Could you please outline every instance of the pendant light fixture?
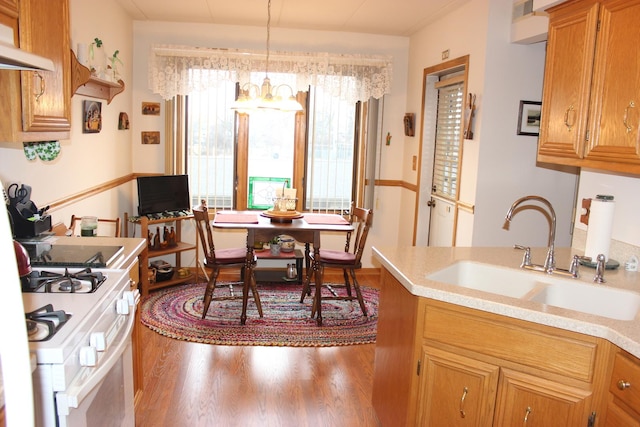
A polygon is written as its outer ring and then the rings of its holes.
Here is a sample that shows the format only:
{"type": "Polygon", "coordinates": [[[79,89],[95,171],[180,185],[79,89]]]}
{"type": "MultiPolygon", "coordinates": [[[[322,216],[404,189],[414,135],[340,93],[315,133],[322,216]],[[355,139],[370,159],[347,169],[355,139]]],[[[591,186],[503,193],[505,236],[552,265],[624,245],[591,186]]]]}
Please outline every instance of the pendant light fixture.
{"type": "Polygon", "coordinates": [[[240,89],[238,97],[230,108],[241,114],[247,114],[258,111],[265,110],[273,110],[287,112],[293,112],[302,111],[303,107],[295,98],[293,89],[288,85],[284,84],[273,86],[269,78],[270,40],[271,10],[271,0],[268,0],[267,39],[266,40],[266,62],[265,77],[260,87],[250,82],[244,84],[240,89]],[[289,89],[289,94],[288,98],[284,99],[278,94],[279,90],[289,89]]]}

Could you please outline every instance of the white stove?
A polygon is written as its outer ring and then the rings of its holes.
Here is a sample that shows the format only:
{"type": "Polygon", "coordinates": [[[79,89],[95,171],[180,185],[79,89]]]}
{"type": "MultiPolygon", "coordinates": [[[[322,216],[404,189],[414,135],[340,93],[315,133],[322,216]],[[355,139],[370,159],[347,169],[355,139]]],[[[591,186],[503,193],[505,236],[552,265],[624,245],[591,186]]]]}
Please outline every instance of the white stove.
{"type": "MultiPolygon", "coordinates": [[[[110,421],[110,425],[133,425],[133,401],[131,337],[139,295],[137,291],[131,292],[128,272],[123,270],[93,269],[93,273],[100,273],[105,279],[97,288],[88,290],[84,284],[72,292],[57,292],[57,284],[46,291],[22,292],[25,313],[39,312],[35,320],[41,315],[58,329],[49,338],[30,337],[29,348],[36,357],[37,368],[34,374],[34,390],[36,405],[36,426],[71,426],[100,425],[100,421],[91,419],[91,414],[96,412],[96,406],[121,408],[121,413],[109,415],[116,418],[122,417],[120,424],[110,421]],[[52,309],[54,314],[44,312],[52,309]]],[[[35,274],[43,272],[65,273],[65,268],[34,267],[35,274]]],[[[68,272],[75,273],[83,269],[69,267],[68,272]]]]}

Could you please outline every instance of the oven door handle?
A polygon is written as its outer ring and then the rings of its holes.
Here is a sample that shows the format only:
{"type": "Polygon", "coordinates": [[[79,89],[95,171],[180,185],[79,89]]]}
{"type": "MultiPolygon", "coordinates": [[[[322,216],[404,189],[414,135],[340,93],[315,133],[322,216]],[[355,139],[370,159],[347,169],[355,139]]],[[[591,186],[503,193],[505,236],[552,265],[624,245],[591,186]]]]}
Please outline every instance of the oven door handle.
{"type": "Polygon", "coordinates": [[[131,336],[135,321],[135,315],[136,307],[134,304],[127,317],[127,323],[125,327],[120,329],[119,338],[115,347],[111,346],[109,347],[106,355],[99,359],[99,366],[91,369],[89,376],[85,375],[81,371],[76,378],[65,391],[57,393],[56,398],[56,403],[59,415],[69,415],[69,408],[78,408],[80,404],[94,389],[105,377],[122,356],[130,342],[131,336]]]}

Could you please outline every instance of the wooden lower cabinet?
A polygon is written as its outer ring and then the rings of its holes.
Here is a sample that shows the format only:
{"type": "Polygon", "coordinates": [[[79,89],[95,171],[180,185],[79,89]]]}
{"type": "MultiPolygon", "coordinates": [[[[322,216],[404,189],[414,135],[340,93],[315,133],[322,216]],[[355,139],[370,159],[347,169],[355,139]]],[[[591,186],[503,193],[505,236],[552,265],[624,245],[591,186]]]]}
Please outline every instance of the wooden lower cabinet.
{"type": "MultiPolygon", "coordinates": [[[[141,320],[141,300],[135,314],[135,322],[132,334],[132,346],[133,368],[134,400],[134,405],[136,407],[142,396],[143,388],[142,351],[142,344],[140,336],[141,320]]],[[[136,259],[129,268],[130,286],[130,290],[134,291],[138,289],[140,282],[140,268],[138,259],[136,259]]]]}
{"type": "Polygon", "coordinates": [[[599,427],[603,425],[607,406],[607,391],[616,347],[606,340],[556,328],[411,295],[390,273],[382,268],[379,320],[374,376],[373,405],[382,426],[478,426],[599,427]]]}
{"type": "Polygon", "coordinates": [[[515,371],[503,369],[500,376],[499,392],[494,420],[494,426],[534,426],[547,427],[588,426],[592,410],[591,403],[592,394],[590,390],[573,387],[557,382],[545,380],[538,377],[515,371]]]}
{"type": "Polygon", "coordinates": [[[625,352],[620,351],[615,354],[613,368],[609,383],[609,400],[604,427],[616,427],[620,426],[631,427],[640,427],[640,360],[625,352]]]}
{"type": "Polygon", "coordinates": [[[503,369],[496,365],[425,346],[421,364],[424,368],[420,374],[420,389],[417,400],[418,414],[416,425],[423,426],[436,426],[445,425],[454,427],[461,426],[540,426],[547,427],[586,426],[589,421],[592,394],[590,390],[581,389],[509,369],[503,369]]]}
{"type": "Polygon", "coordinates": [[[420,386],[418,397],[418,414],[417,425],[429,425],[436,426],[445,424],[452,427],[463,426],[491,426],[500,367],[424,345],[421,361],[420,386]]]}

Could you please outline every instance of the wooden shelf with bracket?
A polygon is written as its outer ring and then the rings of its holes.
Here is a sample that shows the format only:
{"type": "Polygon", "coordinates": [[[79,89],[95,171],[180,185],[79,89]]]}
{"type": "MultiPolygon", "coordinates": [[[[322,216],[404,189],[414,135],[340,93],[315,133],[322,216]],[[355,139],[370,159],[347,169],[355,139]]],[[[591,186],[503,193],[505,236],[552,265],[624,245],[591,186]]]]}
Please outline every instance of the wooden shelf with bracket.
{"type": "Polygon", "coordinates": [[[107,100],[108,105],[115,96],[124,91],[125,85],[123,81],[114,82],[101,79],[91,75],[90,70],[86,67],[79,63],[73,51],[71,51],[71,69],[72,91],[72,96],[78,94],[95,98],[107,100]]]}

